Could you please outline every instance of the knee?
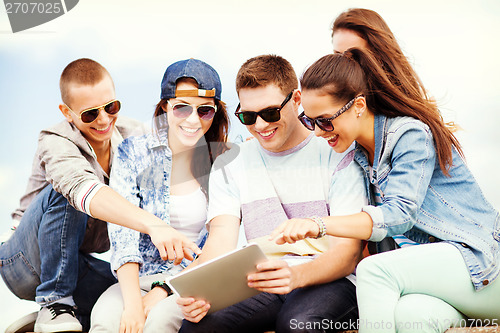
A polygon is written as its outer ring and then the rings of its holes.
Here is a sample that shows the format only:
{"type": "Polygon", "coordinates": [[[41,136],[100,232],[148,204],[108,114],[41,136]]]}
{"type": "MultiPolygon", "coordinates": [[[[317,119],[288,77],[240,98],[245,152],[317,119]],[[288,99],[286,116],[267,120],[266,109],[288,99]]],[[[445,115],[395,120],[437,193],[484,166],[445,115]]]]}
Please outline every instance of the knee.
{"type": "Polygon", "coordinates": [[[430,332],[424,329],[423,325],[428,323],[430,318],[428,318],[428,310],[424,307],[419,306],[419,303],[413,299],[412,295],[408,295],[400,298],[395,309],[395,321],[398,328],[398,332],[430,332]]]}
{"type": "Polygon", "coordinates": [[[399,333],[439,333],[444,331],[453,325],[454,320],[459,320],[463,317],[459,312],[450,305],[439,299],[431,296],[420,294],[409,294],[400,298],[395,310],[395,319],[398,330],[396,331],[399,333]]]}
{"type": "Polygon", "coordinates": [[[123,303],[119,284],[115,284],[109,288],[106,292],[103,293],[94,306],[91,313],[91,327],[90,332],[94,333],[105,332],[118,332],[119,330],[123,307],[123,303]]]}
{"type": "MultiPolygon", "coordinates": [[[[114,332],[118,332],[120,328],[121,317],[122,313],[121,309],[112,309],[100,307],[97,308],[95,307],[92,311],[90,318],[91,327],[89,332],[94,333],[114,332]]],[[[96,303],[97,306],[100,303],[96,303]]]]}
{"type": "Polygon", "coordinates": [[[78,210],[72,206],[66,198],[60,193],[53,189],[50,183],[40,194],[44,195],[45,200],[44,200],[42,205],[45,212],[50,208],[54,209],[55,207],[59,208],[63,208],[64,214],[70,214],[74,216],[79,219],[85,220],[89,217],[86,214],[78,210]]]}
{"type": "Polygon", "coordinates": [[[175,302],[175,296],[170,296],[156,304],[150,311],[147,317],[146,322],[144,328],[144,332],[149,332],[154,333],[159,332],[170,333],[174,333],[178,332],[181,326],[183,318],[182,313],[180,309],[175,302]]]}
{"type": "Polygon", "coordinates": [[[49,208],[70,206],[68,201],[62,194],[58,192],[49,184],[37,195],[41,197],[41,203],[43,211],[47,211],[49,208]]]}

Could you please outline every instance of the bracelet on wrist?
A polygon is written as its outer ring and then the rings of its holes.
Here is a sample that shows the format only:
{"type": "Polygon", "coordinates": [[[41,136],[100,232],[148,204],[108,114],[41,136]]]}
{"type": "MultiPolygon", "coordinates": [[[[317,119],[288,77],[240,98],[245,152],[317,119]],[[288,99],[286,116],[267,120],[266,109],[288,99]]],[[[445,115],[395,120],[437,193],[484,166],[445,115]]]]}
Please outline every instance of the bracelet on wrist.
{"type": "Polygon", "coordinates": [[[156,287],[159,287],[163,289],[167,292],[167,296],[169,296],[173,294],[172,290],[171,289],[166,282],[162,281],[154,281],[151,286],[151,290],[156,287]]]}
{"type": "Polygon", "coordinates": [[[314,217],[309,218],[317,224],[319,228],[319,232],[317,236],[316,235],[316,239],[324,237],[326,234],[326,227],[325,223],[322,218],[317,216],[312,216],[314,217]]]}

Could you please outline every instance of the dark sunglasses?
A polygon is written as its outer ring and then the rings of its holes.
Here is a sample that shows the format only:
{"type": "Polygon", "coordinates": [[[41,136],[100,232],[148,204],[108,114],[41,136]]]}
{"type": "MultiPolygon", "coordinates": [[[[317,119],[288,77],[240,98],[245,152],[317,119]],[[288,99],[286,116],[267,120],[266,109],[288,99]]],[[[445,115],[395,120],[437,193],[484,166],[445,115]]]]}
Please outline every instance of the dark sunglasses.
{"type": "Polygon", "coordinates": [[[239,103],[235,113],[235,114],[242,124],[247,125],[251,125],[255,124],[258,115],[265,121],[269,123],[279,121],[280,119],[280,111],[287,103],[292,97],[294,91],[291,91],[286,97],[279,107],[269,107],[257,112],[251,111],[239,111],[240,107],[239,103]]]}
{"type": "Polygon", "coordinates": [[[97,119],[99,115],[100,110],[102,109],[106,112],[111,115],[115,115],[119,112],[121,107],[121,103],[117,100],[113,100],[103,105],[83,110],[79,114],[73,111],[70,107],[66,105],[69,110],[79,116],[80,120],[85,123],[90,123],[97,119]]]}
{"type": "Polygon", "coordinates": [[[311,118],[307,116],[302,112],[298,117],[301,122],[308,130],[313,131],[315,130],[315,124],[323,131],[330,132],[334,130],[334,125],[333,127],[332,121],[351,108],[354,102],[357,98],[362,96],[356,96],[335,113],[332,117],[326,118],[311,118]]]}
{"type": "MultiPolygon", "coordinates": [[[[174,116],[178,118],[188,118],[192,113],[194,109],[192,105],[184,103],[171,104],[170,99],[166,102],[169,104],[173,111],[174,116]]],[[[209,120],[213,118],[217,110],[216,106],[210,105],[200,105],[196,107],[199,118],[205,120],[209,120]]]]}

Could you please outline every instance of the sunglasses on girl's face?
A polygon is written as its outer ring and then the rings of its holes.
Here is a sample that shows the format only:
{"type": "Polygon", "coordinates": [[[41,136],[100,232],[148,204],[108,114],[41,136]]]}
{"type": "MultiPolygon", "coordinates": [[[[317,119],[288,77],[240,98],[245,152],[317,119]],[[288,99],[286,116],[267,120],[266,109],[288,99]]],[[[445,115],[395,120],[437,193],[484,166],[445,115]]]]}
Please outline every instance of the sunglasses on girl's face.
{"type": "Polygon", "coordinates": [[[362,96],[357,96],[351,100],[339,110],[331,117],[327,118],[311,118],[307,116],[302,112],[298,117],[301,122],[308,130],[313,131],[315,130],[315,124],[323,131],[330,132],[334,130],[334,125],[333,127],[332,121],[351,108],[354,102],[357,98],[362,96]]]}
{"type": "MultiPolygon", "coordinates": [[[[173,111],[174,116],[178,118],[188,118],[192,113],[194,109],[192,105],[184,103],[171,104],[170,99],[166,102],[169,104],[173,111]]],[[[217,110],[216,106],[210,105],[200,105],[196,107],[199,118],[205,120],[209,120],[213,118],[217,110]]]]}
{"type": "Polygon", "coordinates": [[[280,120],[280,113],[281,109],[285,106],[292,96],[294,91],[292,91],[286,96],[285,100],[281,103],[280,107],[274,107],[266,108],[262,110],[257,112],[251,111],[239,111],[240,107],[239,103],[235,113],[235,114],[242,124],[247,125],[254,125],[257,119],[257,116],[261,117],[263,120],[269,123],[276,122],[280,120]]]}
{"type": "Polygon", "coordinates": [[[100,110],[102,109],[106,112],[111,115],[115,115],[119,112],[121,107],[121,103],[117,100],[113,100],[103,105],[96,107],[89,108],[82,111],[79,114],[73,111],[70,107],[66,105],[70,111],[74,113],[79,116],[80,120],[85,123],[90,123],[97,119],[99,115],[100,110]]]}

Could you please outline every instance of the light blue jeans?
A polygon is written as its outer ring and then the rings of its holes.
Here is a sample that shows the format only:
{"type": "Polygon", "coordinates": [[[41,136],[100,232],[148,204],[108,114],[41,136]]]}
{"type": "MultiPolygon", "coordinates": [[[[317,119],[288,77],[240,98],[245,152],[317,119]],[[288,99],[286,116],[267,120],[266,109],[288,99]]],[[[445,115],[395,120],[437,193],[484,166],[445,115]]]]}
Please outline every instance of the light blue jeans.
{"type": "Polygon", "coordinates": [[[361,261],[357,269],[357,294],[360,320],[359,333],[376,332],[396,332],[400,333],[415,332],[423,333],[427,332],[440,333],[451,327],[462,327],[470,325],[500,325],[500,282],[496,279],[480,291],[476,291],[471,281],[468,270],[460,252],[452,245],[442,242],[438,243],[412,246],[371,256],[361,261]]]}
{"type": "Polygon", "coordinates": [[[89,317],[93,305],[102,292],[117,281],[111,273],[109,264],[79,251],[85,233],[88,216],[72,207],[64,197],[48,185],[36,197],[25,212],[18,227],[10,239],[0,246],[0,272],[6,285],[17,297],[28,300],[35,300],[40,306],[63,298],[72,296],[78,308],[79,315],[89,317]]]}

